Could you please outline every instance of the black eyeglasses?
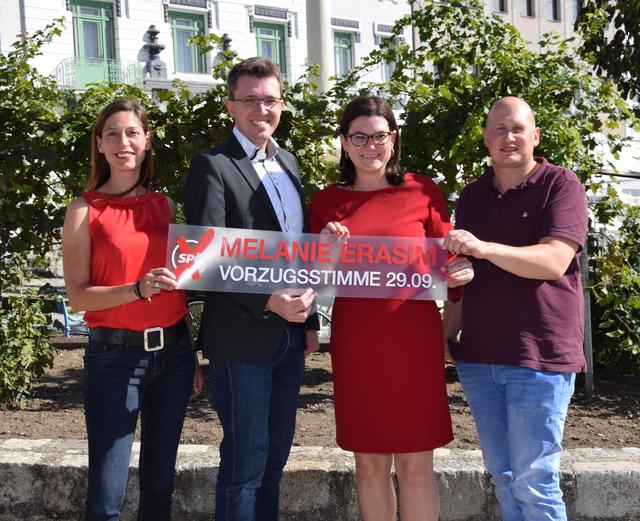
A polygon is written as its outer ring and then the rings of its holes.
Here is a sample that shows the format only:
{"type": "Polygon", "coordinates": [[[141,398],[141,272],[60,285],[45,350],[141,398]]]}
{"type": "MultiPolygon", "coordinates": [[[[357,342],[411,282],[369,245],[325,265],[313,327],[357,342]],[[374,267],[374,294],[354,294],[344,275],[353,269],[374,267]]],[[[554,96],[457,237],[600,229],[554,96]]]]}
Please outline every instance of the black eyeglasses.
{"type": "Polygon", "coordinates": [[[241,99],[231,100],[232,101],[240,103],[247,108],[259,108],[260,105],[262,105],[267,109],[272,109],[280,102],[282,98],[245,98],[241,99]]]}
{"type": "Polygon", "coordinates": [[[396,132],[378,132],[372,135],[362,133],[354,133],[347,136],[352,145],[358,147],[365,146],[371,139],[375,145],[382,145],[388,143],[391,135],[396,132]]]}

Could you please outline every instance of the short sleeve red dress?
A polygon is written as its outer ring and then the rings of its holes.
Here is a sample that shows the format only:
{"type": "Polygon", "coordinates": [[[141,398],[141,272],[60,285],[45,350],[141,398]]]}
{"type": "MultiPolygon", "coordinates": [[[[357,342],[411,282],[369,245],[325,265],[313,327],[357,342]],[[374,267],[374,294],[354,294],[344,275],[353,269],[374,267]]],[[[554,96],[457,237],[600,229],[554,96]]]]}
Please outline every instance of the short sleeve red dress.
{"type": "MultiPolygon", "coordinates": [[[[426,451],[445,445],[453,439],[451,420],[445,384],[442,323],[436,303],[432,301],[350,298],[336,298],[333,309],[331,343],[337,439],[337,444],[345,450],[367,453],[397,453],[426,451]]],[[[316,234],[330,221],[339,221],[348,227],[352,235],[443,237],[451,228],[445,202],[436,184],[429,177],[406,173],[405,184],[362,193],[332,185],[314,195],[311,206],[311,228],[316,234]]]]}

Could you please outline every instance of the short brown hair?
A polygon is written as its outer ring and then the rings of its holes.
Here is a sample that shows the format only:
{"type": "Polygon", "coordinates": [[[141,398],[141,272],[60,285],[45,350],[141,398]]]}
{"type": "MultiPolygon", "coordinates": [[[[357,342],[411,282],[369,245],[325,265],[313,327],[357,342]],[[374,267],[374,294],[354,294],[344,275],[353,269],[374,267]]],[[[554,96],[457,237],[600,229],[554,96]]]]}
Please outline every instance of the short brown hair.
{"type": "Polygon", "coordinates": [[[277,64],[270,59],[259,57],[253,57],[244,60],[238,63],[233,67],[228,76],[227,81],[228,96],[230,100],[234,100],[235,92],[238,79],[242,76],[248,75],[258,78],[267,78],[272,77],[276,78],[279,84],[281,92],[283,86],[281,72],[277,64]]]}
{"type": "MultiPolygon", "coordinates": [[[[377,96],[361,96],[351,101],[345,108],[341,118],[339,132],[348,139],[351,122],[361,116],[380,116],[386,120],[391,131],[396,133],[392,156],[387,163],[385,173],[388,183],[394,187],[404,183],[404,169],[399,165],[401,147],[399,129],[391,107],[385,99],[377,96]]],[[[353,186],[356,177],[355,166],[344,150],[342,150],[339,164],[340,184],[348,186],[353,186]]]]}
{"type": "MultiPolygon", "coordinates": [[[[116,113],[124,111],[133,112],[140,121],[143,129],[145,133],[149,133],[149,137],[150,143],[152,137],[149,129],[148,120],[145,109],[141,104],[131,100],[125,99],[114,101],[101,110],[98,116],[92,133],[91,152],[91,172],[87,182],[86,190],[97,190],[109,180],[111,174],[109,165],[104,154],[98,150],[97,138],[102,138],[102,133],[107,120],[111,116],[116,113]]],[[[146,152],[145,157],[141,165],[139,180],[128,190],[121,194],[115,195],[124,195],[138,186],[148,187],[152,181],[154,170],[153,150],[151,146],[146,152]]]]}

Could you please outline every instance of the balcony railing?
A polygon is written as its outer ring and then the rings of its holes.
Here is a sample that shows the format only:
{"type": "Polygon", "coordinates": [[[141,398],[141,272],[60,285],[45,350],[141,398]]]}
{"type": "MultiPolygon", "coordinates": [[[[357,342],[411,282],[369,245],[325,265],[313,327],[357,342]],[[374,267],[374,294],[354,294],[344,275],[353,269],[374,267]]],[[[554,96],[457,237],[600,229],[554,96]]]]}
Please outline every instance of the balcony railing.
{"type": "Polygon", "coordinates": [[[131,85],[143,88],[143,70],[144,64],[140,62],[72,57],[64,60],[57,67],[52,74],[55,78],[59,87],[84,90],[89,83],[105,82],[131,85]]]}

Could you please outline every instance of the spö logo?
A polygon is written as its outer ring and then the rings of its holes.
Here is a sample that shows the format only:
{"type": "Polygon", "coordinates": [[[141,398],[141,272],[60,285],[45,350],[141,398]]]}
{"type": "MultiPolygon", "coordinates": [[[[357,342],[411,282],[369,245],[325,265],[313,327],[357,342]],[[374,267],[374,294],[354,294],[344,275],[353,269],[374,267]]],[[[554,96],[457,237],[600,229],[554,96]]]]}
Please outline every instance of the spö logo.
{"type": "Polygon", "coordinates": [[[187,245],[186,252],[182,249],[180,244],[176,244],[173,250],[172,255],[172,264],[174,269],[178,267],[179,264],[187,263],[192,264],[198,254],[192,253],[193,249],[198,245],[199,241],[192,239],[184,239],[184,236],[180,236],[179,243],[183,241],[187,245]]]}
{"type": "MultiPolygon", "coordinates": [[[[174,274],[178,277],[186,270],[192,266],[198,256],[207,248],[214,238],[215,232],[213,228],[208,228],[199,240],[187,239],[182,235],[178,238],[177,243],[172,252],[171,259],[174,270],[174,274]]],[[[197,270],[190,274],[193,280],[200,280],[200,272],[197,270]]]]}

